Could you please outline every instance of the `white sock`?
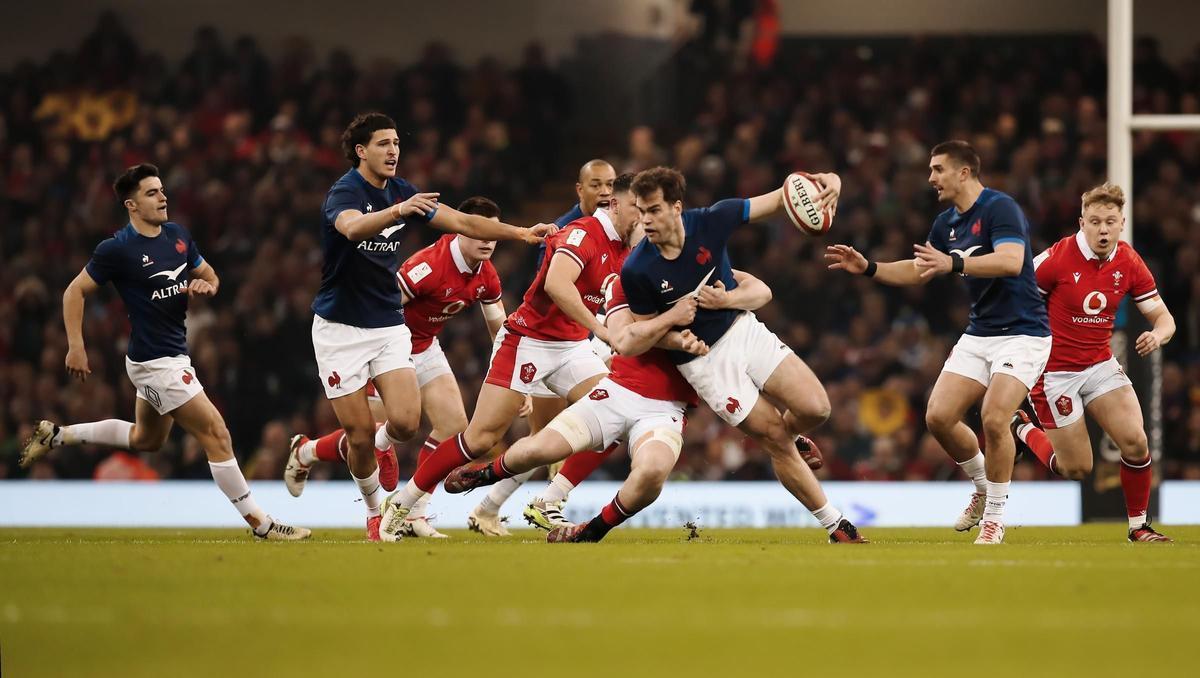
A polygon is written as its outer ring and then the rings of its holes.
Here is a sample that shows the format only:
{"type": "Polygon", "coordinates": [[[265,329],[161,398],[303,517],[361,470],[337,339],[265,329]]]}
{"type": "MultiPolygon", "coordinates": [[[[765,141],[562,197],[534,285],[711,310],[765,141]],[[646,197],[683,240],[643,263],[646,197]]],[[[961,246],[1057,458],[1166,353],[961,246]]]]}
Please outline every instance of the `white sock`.
{"type": "Polygon", "coordinates": [[[548,502],[558,502],[566,500],[569,494],[574,487],[572,482],[559,473],[551,480],[546,489],[541,496],[541,499],[548,502]]]}
{"type": "Polygon", "coordinates": [[[987,484],[985,505],[982,520],[1003,523],[1003,515],[1009,491],[1010,482],[989,482],[987,484]]]}
{"type": "Polygon", "coordinates": [[[532,470],[504,479],[494,484],[485,498],[480,502],[479,507],[480,512],[496,515],[502,506],[533,474],[535,470],[532,470]]]}
{"type": "Polygon", "coordinates": [[[428,517],[428,506],[433,493],[426,493],[412,505],[410,512],[410,517],[428,517]]]}
{"type": "Polygon", "coordinates": [[[99,444],[113,447],[126,448],[130,447],[130,437],[134,424],[127,421],[115,419],[110,419],[101,421],[62,426],[52,441],[52,447],[63,445],[88,444],[99,444]]]}
{"type": "Polygon", "coordinates": [[[1147,513],[1143,512],[1135,516],[1128,517],[1129,527],[1131,530],[1139,528],[1148,522],[1147,517],[1147,513]]]}
{"type": "Polygon", "coordinates": [[[375,434],[375,442],[374,444],[376,449],[386,450],[391,448],[396,445],[400,445],[403,441],[397,440],[388,435],[387,424],[385,423],[378,427],[375,434]]]}
{"type": "Polygon", "coordinates": [[[974,482],[975,488],[977,494],[986,494],[989,486],[986,475],[984,456],[980,450],[973,458],[963,462],[957,462],[962,469],[974,482]]]}
{"type": "Polygon", "coordinates": [[[367,511],[369,517],[380,515],[380,506],[382,499],[382,490],[379,480],[379,470],[377,467],[367,478],[359,478],[350,473],[362,495],[367,511]]]}
{"type": "Polygon", "coordinates": [[[426,493],[418,487],[411,478],[396,494],[396,499],[393,503],[411,509],[426,493]]]}
{"type": "Polygon", "coordinates": [[[300,463],[306,466],[309,466],[318,461],[316,453],[316,439],[311,439],[301,445],[298,451],[297,456],[300,463]]]}
{"type": "MultiPolygon", "coordinates": [[[[253,517],[258,524],[253,530],[258,534],[265,534],[272,522],[271,518],[259,507],[253,497],[236,459],[236,458],[220,462],[209,462],[210,471],[215,482],[220,489],[244,518],[253,517]]],[[[247,518],[248,523],[254,524],[247,518]]]]}
{"type": "Polygon", "coordinates": [[[843,518],[842,512],[830,503],[828,502],[823,506],[810,512],[828,532],[831,533],[836,530],[838,525],[843,518]]]}

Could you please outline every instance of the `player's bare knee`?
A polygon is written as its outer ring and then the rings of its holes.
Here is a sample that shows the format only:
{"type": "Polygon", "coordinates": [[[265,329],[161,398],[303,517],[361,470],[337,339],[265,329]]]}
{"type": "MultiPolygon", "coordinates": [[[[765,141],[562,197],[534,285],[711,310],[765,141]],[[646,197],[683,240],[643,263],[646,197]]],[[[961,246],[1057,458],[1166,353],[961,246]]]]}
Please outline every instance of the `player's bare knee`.
{"type": "Polygon", "coordinates": [[[415,436],[419,428],[419,417],[412,417],[407,419],[395,420],[389,419],[386,424],[390,435],[397,440],[405,441],[410,439],[415,436]]]}
{"type": "Polygon", "coordinates": [[[138,452],[157,452],[165,444],[169,431],[166,431],[159,434],[142,431],[135,427],[130,434],[130,445],[131,451],[138,452]]]}
{"type": "Polygon", "coordinates": [[[1091,458],[1087,458],[1076,461],[1063,462],[1059,458],[1055,458],[1055,465],[1060,475],[1071,480],[1082,480],[1090,475],[1093,466],[1091,458]]]}
{"type": "Polygon", "coordinates": [[[957,425],[958,421],[952,414],[942,409],[931,406],[926,412],[926,425],[929,430],[936,435],[949,433],[957,425]]]}
{"type": "Polygon", "coordinates": [[[344,427],[344,430],[347,443],[351,450],[360,450],[358,451],[371,450],[373,453],[375,436],[374,431],[374,426],[356,426],[353,425],[344,427]]]}
{"type": "Polygon", "coordinates": [[[1120,436],[1114,441],[1117,445],[1121,453],[1122,458],[1136,465],[1144,464],[1148,460],[1149,456],[1148,440],[1144,431],[1139,430],[1132,433],[1120,436]]]}
{"type": "Polygon", "coordinates": [[[1011,436],[1009,425],[1013,413],[997,410],[993,408],[982,411],[982,423],[985,436],[990,439],[997,439],[1007,436],[1011,436]]]}

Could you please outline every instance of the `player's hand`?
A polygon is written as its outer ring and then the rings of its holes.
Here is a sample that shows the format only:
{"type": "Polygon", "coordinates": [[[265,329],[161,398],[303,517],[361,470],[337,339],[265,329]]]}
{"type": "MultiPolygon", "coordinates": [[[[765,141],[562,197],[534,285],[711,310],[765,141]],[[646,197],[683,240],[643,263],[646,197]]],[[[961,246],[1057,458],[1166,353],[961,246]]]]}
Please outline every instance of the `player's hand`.
{"type": "Polygon", "coordinates": [[[843,270],[855,275],[860,275],[864,273],[868,265],[868,260],[854,248],[848,245],[833,245],[827,247],[824,257],[830,270],[843,270]]]}
{"type": "Polygon", "coordinates": [[[681,350],[690,354],[698,356],[703,356],[708,354],[709,348],[706,343],[701,340],[689,330],[683,330],[680,334],[681,350]]]}
{"type": "Polygon", "coordinates": [[[812,179],[816,181],[820,190],[816,197],[816,207],[820,210],[827,208],[835,212],[842,186],[842,182],[839,175],[835,173],[819,173],[811,175],[812,179]]]}
{"type": "Polygon", "coordinates": [[[1152,331],[1145,331],[1136,339],[1135,347],[1139,355],[1144,357],[1161,347],[1162,343],[1158,336],[1152,331]]]}
{"type": "Polygon", "coordinates": [[[190,279],[187,289],[187,293],[189,297],[206,296],[215,296],[217,288],[206,280],[198,278],[190,279]]]}
{"type": "Polygon", "coordinates": [[[392,209],[395,219],[398,220],[415,215],[420,216],[425,216],[437,209],[440,193],[417,193],[406,200],[400,203],[393,205],[392,209]]]}
{"type": "Polygon", "coordinates": [[[923,279],[952,272],[953,263],[950,256],[928,245],[914,244],[914,251],[915,265],[921,272],[919,276],[923,279]]]}
{"type": "Polygon", "coordinates": [[[732,303],[732,292],[728,291],[721,280],[717,279],[713,285],[702,287],[698,296],[698,307],[705,309],[722,309],[731,307],[732,303]]]}
{"type": "Polygon", "coordinates": [[[678,301],[668,310],[663,315],[667,317],[673,327],[682,327],[691,325],[695,317],[700,298],[694,295],[690,295],[678,301]]]}
{"type": "Polygon", "coordinates": [[[525,397],[520,409],[518,412],[518,417],[523,418],[528,417],[532,410],[532,400],[531,396],[527,394],[525,397]]]}
{"type": "Polygon", "coordinates": [[[65,358],[65,364],[68,374],[83,383],[91,373],[89,366],[88,358],[84,347],[80,346],[78,347],[70,347],[65,358]]]}
{"type": "Polygon", "coordinates": [[[527,244],[534,245],[541,243],[547,237],[556,233],[559,229],[555,224],[549,223],[539,223],[527,229],[526,228],[524,240],[527,244]]]}

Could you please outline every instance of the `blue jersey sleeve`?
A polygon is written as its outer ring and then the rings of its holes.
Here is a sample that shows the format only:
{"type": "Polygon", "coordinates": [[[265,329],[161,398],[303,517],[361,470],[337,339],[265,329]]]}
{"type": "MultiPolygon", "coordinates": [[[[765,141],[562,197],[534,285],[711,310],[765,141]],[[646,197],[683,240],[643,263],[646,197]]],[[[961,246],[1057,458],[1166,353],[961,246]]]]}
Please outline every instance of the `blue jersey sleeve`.
{"type": "Polygon", "coordinates": [[[627,268],[623,268],[621,272],[621,284],[631,311],[638,315],[655,315],[658,311],[652,291],[648,290],[643,278],[640,274],[627,268]]]}
{"type": "Polygon", "coordinates": [[[1024,245],[1028,237],[1026,222],[1020,208],[1014,200],[1010,199],[996,200],[990,211],[988,223],[989,231],[988,235],[993,247],[1003,243],[1013,242],[1024,245]]]}
{"type": "Polygon", "coordinates": [[[91,259],[85,268],[90,277],[99,285],[105,285],[116,276],[119,270],[119,247],[115,239],[110,238],[101,242],[96,248],[91,259]]]}
{"type": "Polygon", "coordinates": [[[718,202],[711,206],[700,210],[702,227],[707,231],[723,240],[728,239],[735,228],[749,222],[749,200],[743,199],[727,199],[718,202]]]}
{"type": "Polygon", "coordinates": [[[362,198],[350,185],[334,185],[327,197],[324,206],[324,215],[330,226],[336,227],[337,218],[342,212],[348,209],[361,210],[362,198]]]}

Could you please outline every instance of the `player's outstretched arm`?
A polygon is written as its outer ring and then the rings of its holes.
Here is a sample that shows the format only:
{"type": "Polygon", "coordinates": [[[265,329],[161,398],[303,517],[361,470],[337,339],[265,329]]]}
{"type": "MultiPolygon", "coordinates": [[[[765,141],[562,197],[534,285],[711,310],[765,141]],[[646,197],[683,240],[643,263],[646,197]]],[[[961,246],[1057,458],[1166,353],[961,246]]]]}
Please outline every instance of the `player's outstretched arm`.
{"type": "Polygon", "coordinates": [[[214,268],[205,260],[201,265],[191,271],[192,280],[189,284],[187,292],[189,296],[215,296],[220,285],[220,282],[214,268]]]}
{"type": "Polygon", "coordinates": [[[922,278],[921,271],[917,268],[915,259],[892,262],[870,262],[854,248],[848,245],[833,245],[826,248],[825,259],[830,270],[843,270],[854,275],[866,275],[882,283],[894,286],[911,286],[927,284],[932,277],[922,278]]]}
{"type": "MultiPolygon", "coordinates": [[[[765,194],[748,199],[750,204],[748,221],[755,222],[769,219],[782,212],[784,198],[783,187],[765,194]]],[[[820,211],[828,207],[835,210],[842,185],[839,175],[832,173],[819,173],[811,175],[818,185],[821,191],[817,194],[816,206],[820,211]]]]}
{"type": "Polygon", "coordinates": [[[921,272],[921,277],[927,279],[946,273],[956,272],[980,278],[1010,277],[1019,275],[1024,265],[1025,244],[1016,242],[1001,242],[995,246],[992,253],[975,257],[962,258],[961,255],[952,255],[941,252],[928,244],[914,246],[916,266],[921,272]],[[955,271],[955,256],[959,257],[961,262],[960,267],[955,271]]]}
{"type": "Polygon", "coordinates": [[[1145,357],[1170,341],[1176,330],[1175,320],[1160,297],[1156,295],[1148,300],[1138,303],[1138,308],[1152,325],[1152,329],[1141,334],[1136,341],[1135,348],[1140,356],[1145,357]]]}
{"type": "Polygon", "coordinates": [[[81,271],[65,290],[63,297],[63,314],[68,343],[68,350],[65,360],[65,365],[69,374],[81,381],[85,381],[90,372],[83,335],[83,314],[86,296],[98,290],[99,286],[86,270],[81,271]]]}
{"type": "Polygon", "coordinates": [[[552,224],[538,224],[530,228],[517,227],[477,215],[466,214],[444,205],[437,209],[429,223],[440,230],[462,234],[475,239],[486,240],[518,240],[530,244],[537,244],[558,229],[552,224]]]}
{"type": "Polygon", "coordinates": [[[712,310],[729,309],[753,311],[765,306],[773,297],[771,289],[763,281],[748,273],[734,269],[733,274],[737,287],[732,290],[726,290],[722,281],[718,280],[713,285],[702,288],[699,294],[699,307],[712,310]]]}
{"type": "Polygon", "coordinates": [[[413,216],[425,216],[438,211],[438,193],[418,193],[386,210],[364,213],[356,209],[344,209],[339,212],[334,223],[335,229],[348,239],[357,242],[373,238],[386,228],[392,225],[398,220],[413,216]]]}
{"type": "Polygon", "coordinates": [[[555,252],[551,259],[546,275],[544,289],[553,302],[570,318],[587,329],[605,343],[609,343],[609,334],[607,329],[599,323],[595,316],[584,303],[575,284],[583,270],[572,257],[555,252]]]}
{"type": "Polygon", "coordinates": [[[617,353],[628,356],[639,355],[657,346],[679,350],[684,350],[675,343],[668,345],[662,343],[667,334],[680,334],[671,330],[676,327],[683,327],[691,324],[694,319],[698,303],[698,296],[688,296],[678,302],[667,311],[656,316],[639,316],[625,309],[609,315],[606,320],[611,340],[610,344],[617,353]]]}

